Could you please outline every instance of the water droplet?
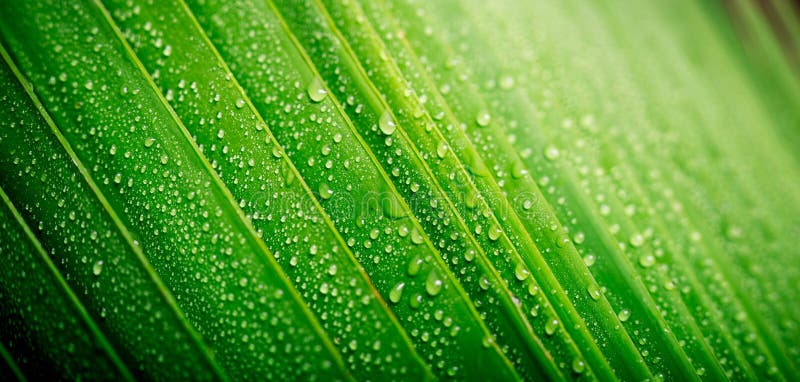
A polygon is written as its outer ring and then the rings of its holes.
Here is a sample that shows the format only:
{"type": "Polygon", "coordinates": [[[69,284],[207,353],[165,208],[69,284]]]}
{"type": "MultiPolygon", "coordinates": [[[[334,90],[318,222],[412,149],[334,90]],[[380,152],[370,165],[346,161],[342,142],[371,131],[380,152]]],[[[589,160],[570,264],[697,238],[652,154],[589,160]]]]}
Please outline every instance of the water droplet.
{"type": "Polygon", "coordinates": [[[410,303],[411,308],[416,309],[418,309],[422,304],[423,300],[423,296],[420,294],[416,294],[411,298],[410,303]]]}
{"type": "Polygon", "coordinates": [[[584,361],[579,358],[575,358],[572,363],[572,368],[574,372],[579,374],[583,373],[585,369],[585,365],[584,361]]]}
{"type": "Polygon", "coordinates": [[[476,253],[476,252],[474,249],[470,248],[466,250],[465,256],[465,260],[468,262],[470,262],[474,260],[476,253]]]}
{"type": "Polygon", "coordinates": [[[494,343],[494,339],[493,339],[492,335],[487,335],[482,339],[482,343],[483,347],[488,348],[494,343]]]}
{"type": "Polygon", "coordinates": [[[582,232],[577,232],[573,237],[573,242],[576,244],[580,244],[584,242],[585,240],[585,234],[582,232]]]}
{"type": "Polygon", "coordinates": [[[420,232],[415,228],[413,228],[411,232],[411,239],[412,243],[417,244],[421,244],[424,242],[424,238],[420,232]]]}
{"type": "Polygon", "coordinates": [[[447,152],[448,147],[444,141],[440,141],[437,146],[437,154],[439,158],[444,158],[447,152]]]}
{"type": "Polygon", "coordinates": [[[398,303],[401,299],[403,290],[405,286],[405,282],[401,282],[399,283],[393,287],[389,294],[389,300],[394,303],[398,303]]]}
{"type": "Polygon", "coordinates": [[[595,255],[591,254],[588,254],[583,258],[584,262],[587,267],[591,267],[596,262],[596,258],[595,255]]]}
{"type": "Polygon", "coordinates": [[[555,332],[560,322],[556,319],[551,319],[546,322],[545,327],[545,333],[548,335],[553,335],[555,332]]]}
{"type": "Polygon", "coordinates": [[[401,237],[405,237],[409,234],[409,230],[407,226],[403,225],[398,228],[398,235],[401,237]]]}
{"type": "Polygon", "coordinates": [[[476,118],[476,123],[480,126],[484,127],[488,125],[491,121],[491,116],[488,111],[483,111],[479,112],[476,118]]]}
{"type": "Polygon", "coordinates": [[[307,92],[310,99],[314,102],[320,102],[325,99],[328,93],[321,79],[316,76],[309,84],[307,88],[307,92]]]}
{"type": "Polygon", "coordinates": [[[631,314],[630,310],[624,309],[618,313],[618,319],[622,322],[626,322],[630,318],[631,314]]]}
{"type": "Polygon", "coordinates": [[[637,247],[638,247],[642,246],[644,242],[644,238],[642,234],[637,233],[632,236],[629,240],[629,242],[632,246],[637,247]]]}
{"type": "Polygon", "coordinates": [[[559,157],[560,153],[558,148],[552,145],[548,145],[545,149],[544,153],[545,157],[549,160],[555,160],[559,157]]]}
{"type": "Polygon", "coordinates": [[[410,276],[414,276],[418,274],[422,266],[423,262],[423,261],[419,256],[416,256],[409,262],[408,266],[407,271],[410,276]]]}
{"type": "Polygon", "coordinates": [[[488,236],[491,241],[496,241],[501,235],[503,231],[502,230],[498,225],[493,225],[488,231],[488,236]]]}
{"type": "Polygon", "coordinates": [[[639,264],[643,267],[647,268],[653,266],[655,263],[655,257],[651,254],[647,253],[649,254],[643,254],[639,259],[639,264]]]}
{"type": "Polygon", "coordinates": [[[144,140],[144,146],[148,148],[153,146],[153,145],[155,142],[155,138],[149,137],[144,140]]]}
{"type": "Polygon", "coordinates": [[[246,104],[245,100],[240,98],[236,100],[235,103],[236,108],[240,109],[244,107],[246,104]]]}
{"type": "Polygon", "coordinates": [[[479,281],[479,286],[484,290],[488,290],[491,284],[490,283],[489,279],[484,276],[482,276],[479,281]]]}
{"type": "Polygon", "coordinates": [[[387,109],[381,116],[379,122],[379,127],[382,132],[387,135],[392,135],[395,131],[397,127],[395,122],[392,117],[391,113],[387,109]]]}
{"type": "Polygon", "coordinates": [[[436,296],[440,292],[442,288],[442,281],[438,273],[435,268],[430,272],[426,281],[426,290],[428,294],[432,296],[436,296]]]}
{"type": "Polygon", "coordinates": [[[592,299],[596,301],[600,299],[601,295],[601,291],[599,287],[595,284],[591,284],[587,287],[587,291],[592,299]]]}
{"type": "Polygon", "coordinates": [[[95,276],[99,276],[101,274],[103,267],[103,262],[104,261],[100,260],[93,265],[92,272],[95,276]]]}
{"type": "Polygon", "coordinates": [[[458,367],[456,366],[452,366],[447,369],[447,374],[448,376],[453,377],[458,373],[458,367]]]}
{"type": "Polygon", "coordinates": [[[321,183],[319,186],[319,193],[321,198],[325,200],[330,199],[333,194],[333,190],[325,183],[321,183]]]}
{"type": "Polygon", "coordinates": [[[518,263],[516,266],[515,271],[515,275],[518,280],[522,281],[526,279],[530,276],[530,272],[522,263],[518,263]]]}
{"type": "Polygon", "coordinates": [[[523,177],[528,173],[523,163],[519,161],[515,161],[512,165],[510,172],[512,177],[516,179],[519,179],[523,177]]]}

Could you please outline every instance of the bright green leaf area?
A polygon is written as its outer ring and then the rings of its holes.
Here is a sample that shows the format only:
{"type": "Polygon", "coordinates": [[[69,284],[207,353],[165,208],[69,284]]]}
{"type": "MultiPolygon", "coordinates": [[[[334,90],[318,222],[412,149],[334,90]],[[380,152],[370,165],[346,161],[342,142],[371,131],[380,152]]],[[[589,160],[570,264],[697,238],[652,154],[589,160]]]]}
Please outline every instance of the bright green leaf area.
{"type": "Polygon", "coordinates": [[[653,2],[473,0],[83,0],[68,2],[0,0],[0,256],[0,375],[3,380],[458,380],[791,381],[800,378],[800,258],[795,241],[800,235],[800,13],[794,2],[739,0],[653,2]]]}

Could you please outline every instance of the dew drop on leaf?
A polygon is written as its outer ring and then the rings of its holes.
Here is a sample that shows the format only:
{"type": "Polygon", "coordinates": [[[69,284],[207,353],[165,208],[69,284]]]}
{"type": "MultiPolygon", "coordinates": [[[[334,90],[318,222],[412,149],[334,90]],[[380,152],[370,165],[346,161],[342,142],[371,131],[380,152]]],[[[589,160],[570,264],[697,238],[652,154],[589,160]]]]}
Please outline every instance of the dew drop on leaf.
{"type": "Polygon", "coordinates": [[[441,278],[438,273],[434,267],[429,274],[425,285],[427,293],[432,296],[436,296],[441,291],[443,283],[441,278]]]}
{"type": "Polygon", "coordinates": [[[314,77],[307,87],[307,93],[310,99],[314,102],[320,102],[325,99],[328,93],[321,79],[317,77],[314,77]]]}
{"type": "Polygon", "coordinates": [[[585,368],[585,364],[583,360],[579,358],[575,358],[572,363],[572,369],[575,373],[580,374],[584,372],[585,368]]]}
{"type": "Polygon", "coordinates": [[[476,122],[479,126],[483,127],[488,126],[491,121],[491,116],[489,112],[485,111],[480,111],[482,112],[479,112],[476,118],[476,122]]]}
{"type": "Polygon", "coordinates": [[[389,294],[389,300],[394,303],[398,303],[401,299],[402,297],[402,293],[405,286],[405,282],[400,282],[392,288],[389,294]]]}
{"type": "Polygon", "coordinates": [[[319,186],[319,193],[321,198],[325,200],[330,199],[333,194],[333,190],[325,183],[321,183],[319,186]]]}
{"type": "Polygon", "coordinates": [[[515,275],[518,280],[522,281],[526,279],[530,276],[530,272],[522,263],[518,263],[515,268],[515,275]]]}
{"type": "Polygon", "coordinates": [[[410,276],[414,276],[418,274],[420,271],[423,261],[420,257],[416,256],[414,256],[410,262],[409,262],[407,271],[410,276]]]}
{"type": "Polygon", "coordinates": [[[558,159],[560,152],[558,148],[552,145],[548,145],[545,149],[544,154],[545,158],[552,161],[558,159]]]}
{"type": "Polygon", "coordinates": [[[631,237],[629,241],[630,244],[634,247],[638,247],[642,246],[644,242],[644,238],[642,234],[637,233],[632,236],[631,237]]]}
{"type": "Polygon", "coordinates": [[[646,253],[648,254],[642,254],[639,258],[639,264],[643,267],[647,268],[653,266],[655,263],[655,258],[652,254],[646,253]]]}
{"type": "Polygon", "coordinates": [[[392,135],[395,131],[397,127],[395,122],[389,110],[385,110],[381,116],[379,122],[379,127],[382,132],[387,135],[392,135]]]}
{"type": "Polygon", "coordinates": [[[545,327],[545,333],[548,335],[553,335],[555,332],[560,322],[556,319],[550,319],[546,322],[545,327]]]}
{"type": "Polygon", "coordinates": [[[591,284],[587,287],[587,291],[592,299],[596,301],[600,299],[601,295],[601,293],[600,289],[597,285],[593,284],[591,284]]]}

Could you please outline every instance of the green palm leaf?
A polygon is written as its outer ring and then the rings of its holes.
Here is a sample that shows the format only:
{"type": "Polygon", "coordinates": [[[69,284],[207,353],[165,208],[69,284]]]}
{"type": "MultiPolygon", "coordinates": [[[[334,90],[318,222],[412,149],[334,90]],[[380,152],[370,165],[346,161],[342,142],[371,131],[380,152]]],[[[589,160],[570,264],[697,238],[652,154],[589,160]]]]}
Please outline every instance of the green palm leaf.
{"type": "Polygon", "coordinates": [[[799,270],[794,239],[800,235],[800,164],[797,159],[800,88],[797,60],[800,26],[795,5],[784,0],[647,3],[600,2],[276,0],[85,0],[69,2],[3,0],[0,18],[0,253],[6,257],[0,276],[0,375],[7,380],[680,380],[793,380],[800,377],[799,270]]]}

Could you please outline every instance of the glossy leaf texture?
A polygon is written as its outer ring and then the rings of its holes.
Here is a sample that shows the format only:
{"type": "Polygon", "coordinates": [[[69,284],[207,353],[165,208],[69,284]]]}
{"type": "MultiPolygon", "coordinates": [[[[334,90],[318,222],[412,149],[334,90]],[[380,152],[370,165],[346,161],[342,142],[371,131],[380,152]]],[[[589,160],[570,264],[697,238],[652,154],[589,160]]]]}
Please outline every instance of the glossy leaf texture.
{"type": "Polygon", "coordinates": [[[800,13],[791,1],[724,0],[659,2],[472,0],[80,0],[73,2],[0,0],[0,256],[0,374],[3,380],[582,380],[792,381],[800,378],[800,261],[795,241],[800,235],[800,66],[800,13]]]}

